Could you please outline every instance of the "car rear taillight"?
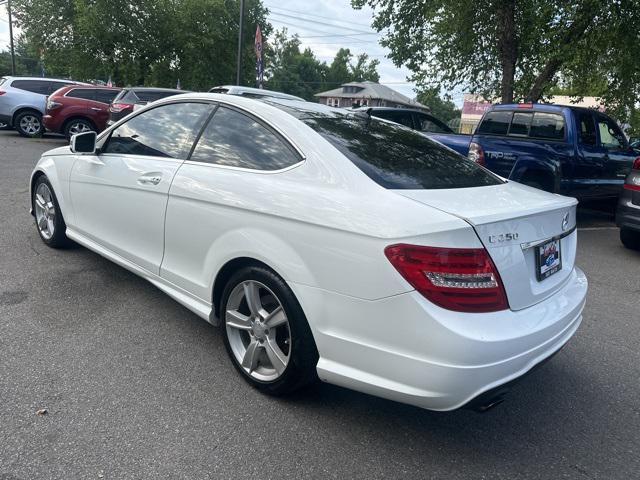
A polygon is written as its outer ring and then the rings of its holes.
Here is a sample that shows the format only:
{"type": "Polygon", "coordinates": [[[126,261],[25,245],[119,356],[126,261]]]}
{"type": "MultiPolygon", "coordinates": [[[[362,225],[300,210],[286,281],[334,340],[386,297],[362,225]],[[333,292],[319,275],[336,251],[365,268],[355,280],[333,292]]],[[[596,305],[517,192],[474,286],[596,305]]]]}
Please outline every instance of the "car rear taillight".
{"type": "Polygon", "coordinates": [[[632,169],[636,170],[640,170],[640,157],[637,157],[634,161],[632,168],[632,169]]]}
{"type": "Polygon", "coordinates": [[[1,90],[0,91],[0,96],[4,95],[6,92],[7,91],[1,90]]]}
{"type": "Polygon", "coordinates": [[[486,166],[485,156],[482,147],[478,144],[472,141],[469,146],[468,159],[469,159],[482,166],[486,166]]]}
{"type": "Polygon", "coordinates": [[[398,271],[416,290],[433,303],[445,309],[462,312],[481,313],[500,311],[509,308],[506,294],[496,267],[484,248],[446,248],[396,244],[385,248],[385,256],[398,271]]]}
{"type": "Polygon", "coordinates": [[[128,109],[132,109],[134,105],[133,104],[123,103],[114,103],[110,105],[109,110],[114,113],[119,113],[124,110],[128,109]]]}

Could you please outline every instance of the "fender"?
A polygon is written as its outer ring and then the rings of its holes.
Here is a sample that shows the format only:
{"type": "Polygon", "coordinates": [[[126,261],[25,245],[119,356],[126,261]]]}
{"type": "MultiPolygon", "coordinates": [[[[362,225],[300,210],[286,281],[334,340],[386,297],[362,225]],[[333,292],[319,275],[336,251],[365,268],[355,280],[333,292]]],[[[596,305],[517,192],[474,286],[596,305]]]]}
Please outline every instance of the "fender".
{"type": "Polygon", "coordinates": [[[515,163],[510,173],[508,178],[519,183],[524,178],[527,173],[532,172],[541,173],[550,176],[553,180],[553,192],[560,192],[560,182],[562,174],[561,165],[559,160],[547,157],[543,159],[535,158],[519,158],[515,163]]]}
{"type": "Polygon", "coordinates": [[[30,209],[32,209],[31,200],[33,193],[33,188],[36,177],[42,174],[46,175],[49,181],[52,186],[67,225],[74,225],[73,210],[71,206],[69,188],[69,179],[72,167],[75,162],[75,156],[49,156],[47,151],[37,163],[30,177],[29,189],[30,195],[30,209]]]}

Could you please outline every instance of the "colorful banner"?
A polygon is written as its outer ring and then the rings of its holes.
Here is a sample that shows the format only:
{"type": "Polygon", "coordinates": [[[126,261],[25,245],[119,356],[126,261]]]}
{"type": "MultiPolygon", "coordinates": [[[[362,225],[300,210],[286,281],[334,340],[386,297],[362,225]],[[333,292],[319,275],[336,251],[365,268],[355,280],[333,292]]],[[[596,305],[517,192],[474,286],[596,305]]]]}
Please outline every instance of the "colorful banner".
{"type": "Polygon", "coordinates": [[[261,31],[258,24],[256,31],[254,44],[256,56],[256,86],[259,88],[263,88],[264,67],[263,62],[263,41],[261,31]]]}

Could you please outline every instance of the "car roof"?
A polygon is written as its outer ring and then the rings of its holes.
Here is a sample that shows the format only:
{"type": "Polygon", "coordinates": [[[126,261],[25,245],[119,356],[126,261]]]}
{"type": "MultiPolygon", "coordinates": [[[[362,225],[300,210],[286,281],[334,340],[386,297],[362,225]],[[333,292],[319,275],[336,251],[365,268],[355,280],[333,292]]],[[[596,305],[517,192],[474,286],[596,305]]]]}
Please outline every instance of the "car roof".
{"type": "Polygon", "coordinates": [[[533,110],[534,111],[560,112],[566,109],[583,112],[593,112],[604,113],[594,108],[583,107],[575,105],[552,104],[542,103],[521,103],[517,104],[497,104],[491,106],[491,110],[499,111],[502,110],[516,110],[525,112],[533,110]]]}
{"type": "Polygon", "coordinates": [[[30,80],[45,81],[49,81],[66,82],[81,85],[86,85],[90,86],[91,84],[74,80],[68,79],[58,78],[42,77],[20,76],[5,76],[1,78],[8,80],[30,80]]]}
{"type": "Polygon", "coordinates": [[[271,90],[249,87],[233,85],[223,85],[214,87],[209,90],[210,93],[222,93],[236,95],[248,94],[257,96],[279,98],[302,101],[306,101],[300,97],[293,95],[271,90]]]}
{"type": "Polygon", "coordinates": [[[351,111],[356,111],[365,112],[370,110],[374,112],[379,111],[404,112],[422,113],[431,114],[430,111],[414,108],[390,107],[368,107],[364,106],[362,107],[352,108],[351,111]]]}
{"type": "Polygon", "coordinates": [[[123,89],[131,91],[144,91],[165,92],[187,93],[189,91],[168,88],[146,87],[123,87],[123,89]]]}

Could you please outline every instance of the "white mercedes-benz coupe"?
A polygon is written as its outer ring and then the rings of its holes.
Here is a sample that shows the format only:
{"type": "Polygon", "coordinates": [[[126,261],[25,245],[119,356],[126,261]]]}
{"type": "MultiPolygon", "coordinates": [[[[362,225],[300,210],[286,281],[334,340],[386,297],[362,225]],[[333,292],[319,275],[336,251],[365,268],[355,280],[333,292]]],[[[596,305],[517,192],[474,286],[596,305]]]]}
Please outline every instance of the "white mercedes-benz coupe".
{"type": "Polygon", "coordinates": [[[369,116],[310,103],[275,99],[260,100],[219,94],[186,94],[160,100],[124,118],[97,137],[93,132],[74,136],[70,145],[45,152],[33,171],[30,186],[32,210],[41,239],[53,248],[75,241],[141,276],[204,319],[221,328],[231,361],[248,383],[270,394],[285,394],[317,379],[432,410],[452,410],[466,405],[482,409],[497,403],[509,384],[558,351],[572,337],[581,322],[588,282],[576,265],[576,201],[505,180],[408,128],[369,116]]]}

